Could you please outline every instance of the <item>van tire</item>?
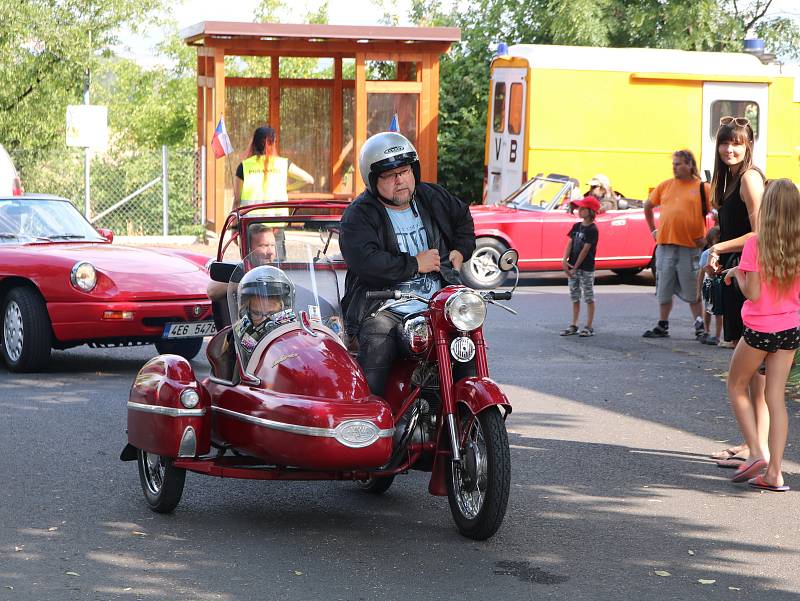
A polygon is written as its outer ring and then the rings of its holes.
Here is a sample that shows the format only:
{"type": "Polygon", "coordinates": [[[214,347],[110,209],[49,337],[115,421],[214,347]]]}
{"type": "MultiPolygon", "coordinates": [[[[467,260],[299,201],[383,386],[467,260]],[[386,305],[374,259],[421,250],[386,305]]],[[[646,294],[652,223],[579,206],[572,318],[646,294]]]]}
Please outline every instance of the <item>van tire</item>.
{"type": "Polygon", "coordinates": [[[475,249],[470,260],[465,262],[461,269],[461,278],[464,284],[474,289],[492,289],[501,286],[507,277],[507,272],[501,271],[498,265],[499,258],[508,248],[505,244],[494,238],[482,237],[477,240],[475,249]]]}

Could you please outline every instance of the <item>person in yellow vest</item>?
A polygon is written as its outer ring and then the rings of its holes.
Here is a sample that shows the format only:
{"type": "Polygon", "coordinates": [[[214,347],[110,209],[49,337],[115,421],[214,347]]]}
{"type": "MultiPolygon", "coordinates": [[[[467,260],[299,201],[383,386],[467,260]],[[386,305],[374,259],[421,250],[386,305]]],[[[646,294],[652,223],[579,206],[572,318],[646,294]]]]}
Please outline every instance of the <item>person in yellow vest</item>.
{"type": "MultiPolygon", "coordinates": [[[[267,125],[256,128],[248,153],[248,157],[238,166],[234,180],[234,208],[265,202],[284,202],[288,200],[288,191],[298,189],[306,185],[314,183],[314,177],[287,159],[278,155],[277,151],[275,130],[267,125]]],[[[289,215],[286,209],[276,209],[273,214],[278,215],[289,215]]]]}

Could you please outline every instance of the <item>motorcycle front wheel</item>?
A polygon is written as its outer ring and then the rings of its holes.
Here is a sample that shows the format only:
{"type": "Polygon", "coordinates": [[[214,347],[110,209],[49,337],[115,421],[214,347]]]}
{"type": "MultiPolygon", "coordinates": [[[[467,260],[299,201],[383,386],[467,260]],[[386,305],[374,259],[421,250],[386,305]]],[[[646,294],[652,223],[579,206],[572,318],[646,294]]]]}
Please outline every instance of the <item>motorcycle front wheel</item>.
{"type": "Polygon", "coordinates": [[[505,515],[510,487],[510,450],[504,421],[497,407],[491,407],[474,416],[462,407],[459,415],[461,438],[465,443],[461,451],[462,458],[459,465],[448,460],[446,477],[449,505],[455,522],[461,534],[475,540],[485,540],[492,536],[500,526],[505,515]]]}
{"type": "Polygon", "coordinates": [[[152,510],[161,513],[169,513],[173,511],[181,499],[184,487],[186,473],[185,469],[173,467],[171,458],[149,453],[139,449],[137,453],[137,461],[141,485],[146,499],[152,510]]]}

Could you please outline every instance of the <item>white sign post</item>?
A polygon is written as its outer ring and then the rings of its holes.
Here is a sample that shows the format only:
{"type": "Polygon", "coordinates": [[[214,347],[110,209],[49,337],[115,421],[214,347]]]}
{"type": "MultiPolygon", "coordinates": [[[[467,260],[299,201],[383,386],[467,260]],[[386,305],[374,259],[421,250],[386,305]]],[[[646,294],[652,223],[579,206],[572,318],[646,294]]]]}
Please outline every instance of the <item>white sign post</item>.
{"type": "Polygon", "coordinates": [[[90,175],[89,168],[91,151],[105,149],[108,144],[108,128],[107,107],[87,104],[81,105],[68,105],[66,116],[66,146],[85,148],[85,202],[84,213],[86,218],[90,220],[90,175]]]}

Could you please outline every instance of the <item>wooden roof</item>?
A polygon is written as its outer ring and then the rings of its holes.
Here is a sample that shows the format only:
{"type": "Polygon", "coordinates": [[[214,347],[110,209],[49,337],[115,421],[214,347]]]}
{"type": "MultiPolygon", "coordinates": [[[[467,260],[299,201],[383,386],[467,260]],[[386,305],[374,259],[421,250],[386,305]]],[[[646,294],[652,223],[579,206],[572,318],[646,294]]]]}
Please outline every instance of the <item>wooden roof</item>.
{"type": "Polygon", "coordinates": [[[181,30],[180,35],[188,45],[203,45],[206,39],[257,40],[269,41],[284,40],[303,41],[311,43],[333,41],[357,44],[367,44],[371,42],[397,42],[410,45],[431,43],[438,44],[444,42],[448,44],[460,41],[460,29],[452,27],[401,27],[379,26],[353,26],[306,24],[249,23],[240,22],[204,21],[181,30]]]}

